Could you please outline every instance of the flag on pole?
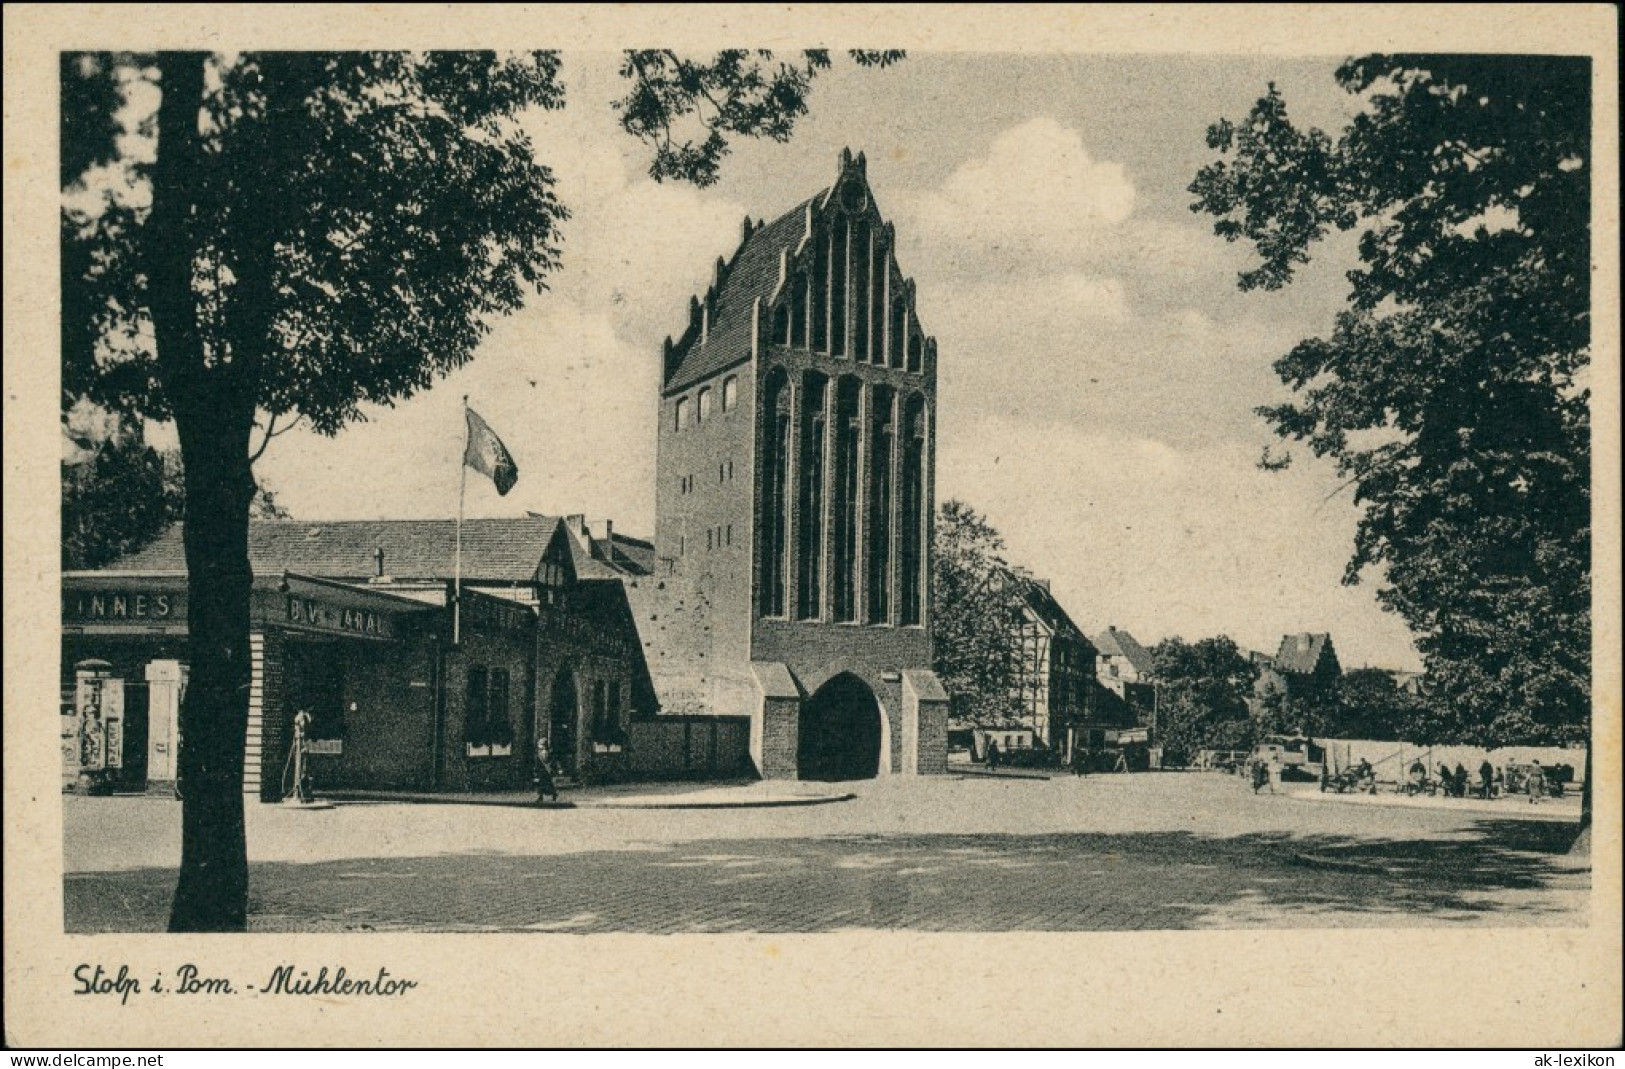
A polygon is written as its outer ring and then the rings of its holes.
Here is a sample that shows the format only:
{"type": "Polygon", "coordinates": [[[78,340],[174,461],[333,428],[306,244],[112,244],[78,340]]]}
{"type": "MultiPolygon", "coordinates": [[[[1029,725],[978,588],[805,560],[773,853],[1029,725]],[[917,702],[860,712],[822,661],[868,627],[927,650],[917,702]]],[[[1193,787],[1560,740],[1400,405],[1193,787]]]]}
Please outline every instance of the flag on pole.
{"type": "Polygon", "coordinates": [[[464,460],[466,466],[491,478],[499,494],[505,496],[517,481],[518,469],[512,455],[488,424],[472,408],[465,408],[468,432],[464,460]]]}

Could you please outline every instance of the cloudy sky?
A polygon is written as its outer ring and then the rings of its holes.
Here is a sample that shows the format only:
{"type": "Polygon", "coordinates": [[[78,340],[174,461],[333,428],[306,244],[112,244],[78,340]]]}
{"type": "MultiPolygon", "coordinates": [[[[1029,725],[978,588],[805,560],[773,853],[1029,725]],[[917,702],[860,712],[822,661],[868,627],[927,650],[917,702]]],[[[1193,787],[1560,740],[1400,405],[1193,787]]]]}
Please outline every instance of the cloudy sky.
{"type": "Polygon", "coordinates": [[[1283,631],[1331,630],[1345,665],[1416,666],[1406,628],[1376,606],[1371,585],[1341,586],[1357,513],[1331,469],[1298,448],[1290,471],[1267,475],[1254,467],[1271,434],[1251,410],[1286,396],[1269,367],[1297,338],[1326,331],[1340,302],[1350,247],[1337,243],[1286,292],[1242,295],[1234,286],[1246,250],[1224,245],[1188,207],[1190,178],[1207,157],[1204,128],[1219,116],[1240,118],[1272,79],[1298,120],[1335,127],[1352,106],[1330,78],[1338,59],[916,55],[889,71],[857,71],[844,63],[819,80],[791,144],[737,145],[717,186],[703,191],[649,181],[644,148],[619,130],[609,103],[621,92],[614,55],[568,54],[569,107],[531,121],[539,157],[553,168],[572,217],[563,234],[564,264],[548,291],[496,327],[474,363],[424,395],[327,440],[298,430],[276,440],[258,469],[296,517],[452,516],[456,507],[463,393],[501,434],[521,465],[521,481],[507,499],[471,480],[469,515],[582,512],[633,533],[652,532],[655,390],[661,338],[681,331],[689,296],[703,288],[716,256],[733,252],[744,215],[771,219],[830,182],[842,146],[865,152],[878,206],[897,226],[900,266],[917,280],[921,320],[940,345],[939,499],[957,495],[986,513],[1007,538],[1011,559],[1052,580],[1058,596],[1084,628],[1126,627],[1144,641],[1227,633],[1246,647],[1273,650],[1283,631]]]}

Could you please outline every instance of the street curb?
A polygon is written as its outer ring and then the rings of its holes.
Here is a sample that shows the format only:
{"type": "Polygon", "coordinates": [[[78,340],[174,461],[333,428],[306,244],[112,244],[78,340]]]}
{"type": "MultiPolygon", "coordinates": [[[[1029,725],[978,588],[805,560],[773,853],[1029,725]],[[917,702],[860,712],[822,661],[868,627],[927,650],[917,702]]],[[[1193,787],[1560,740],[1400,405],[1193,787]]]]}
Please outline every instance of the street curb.
{"type": "Polygon", "coordinates": [[[848,792],[843,794],[756,800],[707,802],[699,801],[649,801],[587,800],[574,804],[577,809],[617,809],[678,810],[775,808],[814,806],[849,801],[858,797],[853,793],[848,792]]]}

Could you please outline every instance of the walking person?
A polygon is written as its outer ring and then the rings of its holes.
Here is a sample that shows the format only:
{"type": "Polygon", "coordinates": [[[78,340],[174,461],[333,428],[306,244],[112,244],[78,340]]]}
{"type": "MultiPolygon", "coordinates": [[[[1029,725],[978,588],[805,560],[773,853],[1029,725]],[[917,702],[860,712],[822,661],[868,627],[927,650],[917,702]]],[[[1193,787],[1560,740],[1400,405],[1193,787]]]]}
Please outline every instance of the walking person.
{"type": "Polygon", "coordinates": [[[538,737],[536,747],[535,782],[537,793],[537,803],[541,804],[550,800],[556,803],[559,797],[552,766],[550,752],[545,738],[538,737]]]}
{"type": "Polygon", "coordinates": [[[1459,761],[1455,767],[1453,776],[1454,784],[1453,792],[1455,796],[1463,799],[1467,796],[1469,784],[1469,775],[1464,766],[1459,761]]]}
{"type": "Polygon", "coordinates": [[[1544,770],[1537,758],[1533,763],[1527,778],[1527,786],[1530,804],[1538,804],[1545,794],[1546,786],[1546,778],[1544,770]]]}
{"type": "Polygon", "coordinates": [[[1269,785],[1271,794],[1276,794],[1281,783],[1282,771],[1282,762],[1279,754],[1272,754],[1269,766],[1269,785]]]}
{"type": "Polygon", "coordinates": [[[1487,758],[1480,765],[1479,772],[1481,797],[1485,800],[1492,799],[1493,785],[1495,770],[1487,758]]]}
{"type": "Polygon", "coordinates": [[[1269,770],[1263,761],[1254,759],[1251,763],[1251,772],[1253,792],[1256,796],[1261,789],[1269,783],[1269,770]]]}

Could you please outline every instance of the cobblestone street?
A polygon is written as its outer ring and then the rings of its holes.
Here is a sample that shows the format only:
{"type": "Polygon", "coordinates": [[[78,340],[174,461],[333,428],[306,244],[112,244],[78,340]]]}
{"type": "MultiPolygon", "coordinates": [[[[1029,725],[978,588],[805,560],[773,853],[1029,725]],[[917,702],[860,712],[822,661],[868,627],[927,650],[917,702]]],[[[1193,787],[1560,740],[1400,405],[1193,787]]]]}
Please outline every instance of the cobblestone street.
{"type": "MultiPolygon", "coordinates": [[[[1579,810],[1574,800],[1535,807],[1515,798],[1486,806],[1350,804],[1321,796],[1255,795],[1234,775],[1169,774],[1036,780],[946,777],[847,783],[856,799],[797,808],[663,810],[358,803],[310,813],[250,806],[251,930],[263,931],[796,932],[887,929],[930,931],[1073,931],[1150,929],[1447,925],[1584,926],[1590,859],[1571,853],[1579,810]]],[[[179,804],[153,797],[89,798],[65,797],[65,924],[71,932],[162,930],[179,855],[179,804]]]]}

